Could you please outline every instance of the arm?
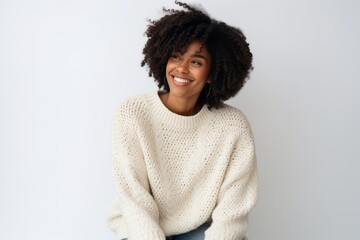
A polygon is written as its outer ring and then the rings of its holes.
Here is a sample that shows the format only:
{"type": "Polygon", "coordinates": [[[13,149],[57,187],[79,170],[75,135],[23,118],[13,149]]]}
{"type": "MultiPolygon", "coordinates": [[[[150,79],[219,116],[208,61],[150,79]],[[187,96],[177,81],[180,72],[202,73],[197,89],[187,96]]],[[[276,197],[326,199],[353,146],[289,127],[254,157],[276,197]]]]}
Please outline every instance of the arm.
{"type": "Polygon", "coordinates": [[[232,154],[226,174],[218,195],[217,205],[214,210],[212,216],[212,223],[208,230],[205,233],[205,240],[216,240],[220,239],[227,240],[240,240],[244,239],[248,224],[248,214],[253,207],[257,199],[258,191],[258,180],[256,162],[255,149],[253,137],[250,126],[245,118],[241,123],[241,132],[232,154]]]}
{"type": "Polygon", "coordinates": [[[122,108],[118,107],[115,112],[113,121],[112,148],[112,155],[114,179],[121,204],[120,212],[125,220],[128,234],[128,239],[135,240],[151,239],[154,240],[164,240],[165,236],[159,225],[159,213],[157,205],[150,193],[150,189],[147,174],[146,167],[143,159],[142,150],[136,132],[134,122],[128,119],[129,114],[122,108]]]}

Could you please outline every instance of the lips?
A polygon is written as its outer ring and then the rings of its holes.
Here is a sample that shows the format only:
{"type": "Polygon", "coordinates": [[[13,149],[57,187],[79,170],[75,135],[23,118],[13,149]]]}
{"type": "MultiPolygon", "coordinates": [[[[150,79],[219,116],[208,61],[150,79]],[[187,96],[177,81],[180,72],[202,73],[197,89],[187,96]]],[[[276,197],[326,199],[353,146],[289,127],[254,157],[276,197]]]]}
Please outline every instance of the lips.
{"type": "Polygon", "coordinates": [[[185,83],[190,82],[190,80],[178,77],[174,77],[174,79],[175,81],[181,83],[179,82],[185,83]]]}
{"type": "Polygon", "coordinates": [[[175,76],[173,76],[173,81],[175,85],[180,86],[185,86],[189,85],[192,81],[188,79],[175,76]]]}

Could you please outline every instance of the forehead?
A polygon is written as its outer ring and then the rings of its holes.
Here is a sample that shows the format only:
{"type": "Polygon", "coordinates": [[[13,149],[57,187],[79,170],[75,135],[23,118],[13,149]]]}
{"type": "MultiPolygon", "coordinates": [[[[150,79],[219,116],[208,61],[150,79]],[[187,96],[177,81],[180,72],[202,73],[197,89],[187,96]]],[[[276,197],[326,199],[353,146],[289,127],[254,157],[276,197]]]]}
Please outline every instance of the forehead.
{"type": "Polygon", "coordinates": [[[177,52],[181,52],[183,54],[200,54],[206,57],[210,57],[210,55],[208,51],[206,46],[199,40],[194,40],[182,51],[178,51],[174,50],[177,52]]]}

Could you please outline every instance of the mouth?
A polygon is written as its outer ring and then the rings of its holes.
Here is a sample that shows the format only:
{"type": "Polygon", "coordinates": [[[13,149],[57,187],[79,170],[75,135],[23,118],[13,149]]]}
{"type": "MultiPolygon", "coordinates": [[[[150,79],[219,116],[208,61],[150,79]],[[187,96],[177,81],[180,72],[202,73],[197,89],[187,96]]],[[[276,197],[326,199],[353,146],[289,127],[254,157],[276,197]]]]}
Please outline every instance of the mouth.
{"type": "Polygon", "coordinates": [[[173,77],[176,82],[183,83],[190,83],[191,81],[187,79],[174,76],[175,77],[173,77]]]}
{"type": "Polygon", "coordinates": [[[175,84],[176,85],[181,86],[185,86],[189,85],[192,81],[188,79],[172,75],[171,75],[175,84]]]}

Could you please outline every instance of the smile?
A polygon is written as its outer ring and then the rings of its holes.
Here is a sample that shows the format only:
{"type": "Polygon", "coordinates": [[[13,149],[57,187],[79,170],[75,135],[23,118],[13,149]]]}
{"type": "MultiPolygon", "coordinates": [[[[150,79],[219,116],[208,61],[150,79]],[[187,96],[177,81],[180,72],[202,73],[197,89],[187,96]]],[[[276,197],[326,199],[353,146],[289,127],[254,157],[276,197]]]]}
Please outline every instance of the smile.
{"type": "Polygon", "coordinates": [[[190,83],[191,81],[187,79],[182,78],[174,76],[174,80],[179,83],[190,83]]]}

